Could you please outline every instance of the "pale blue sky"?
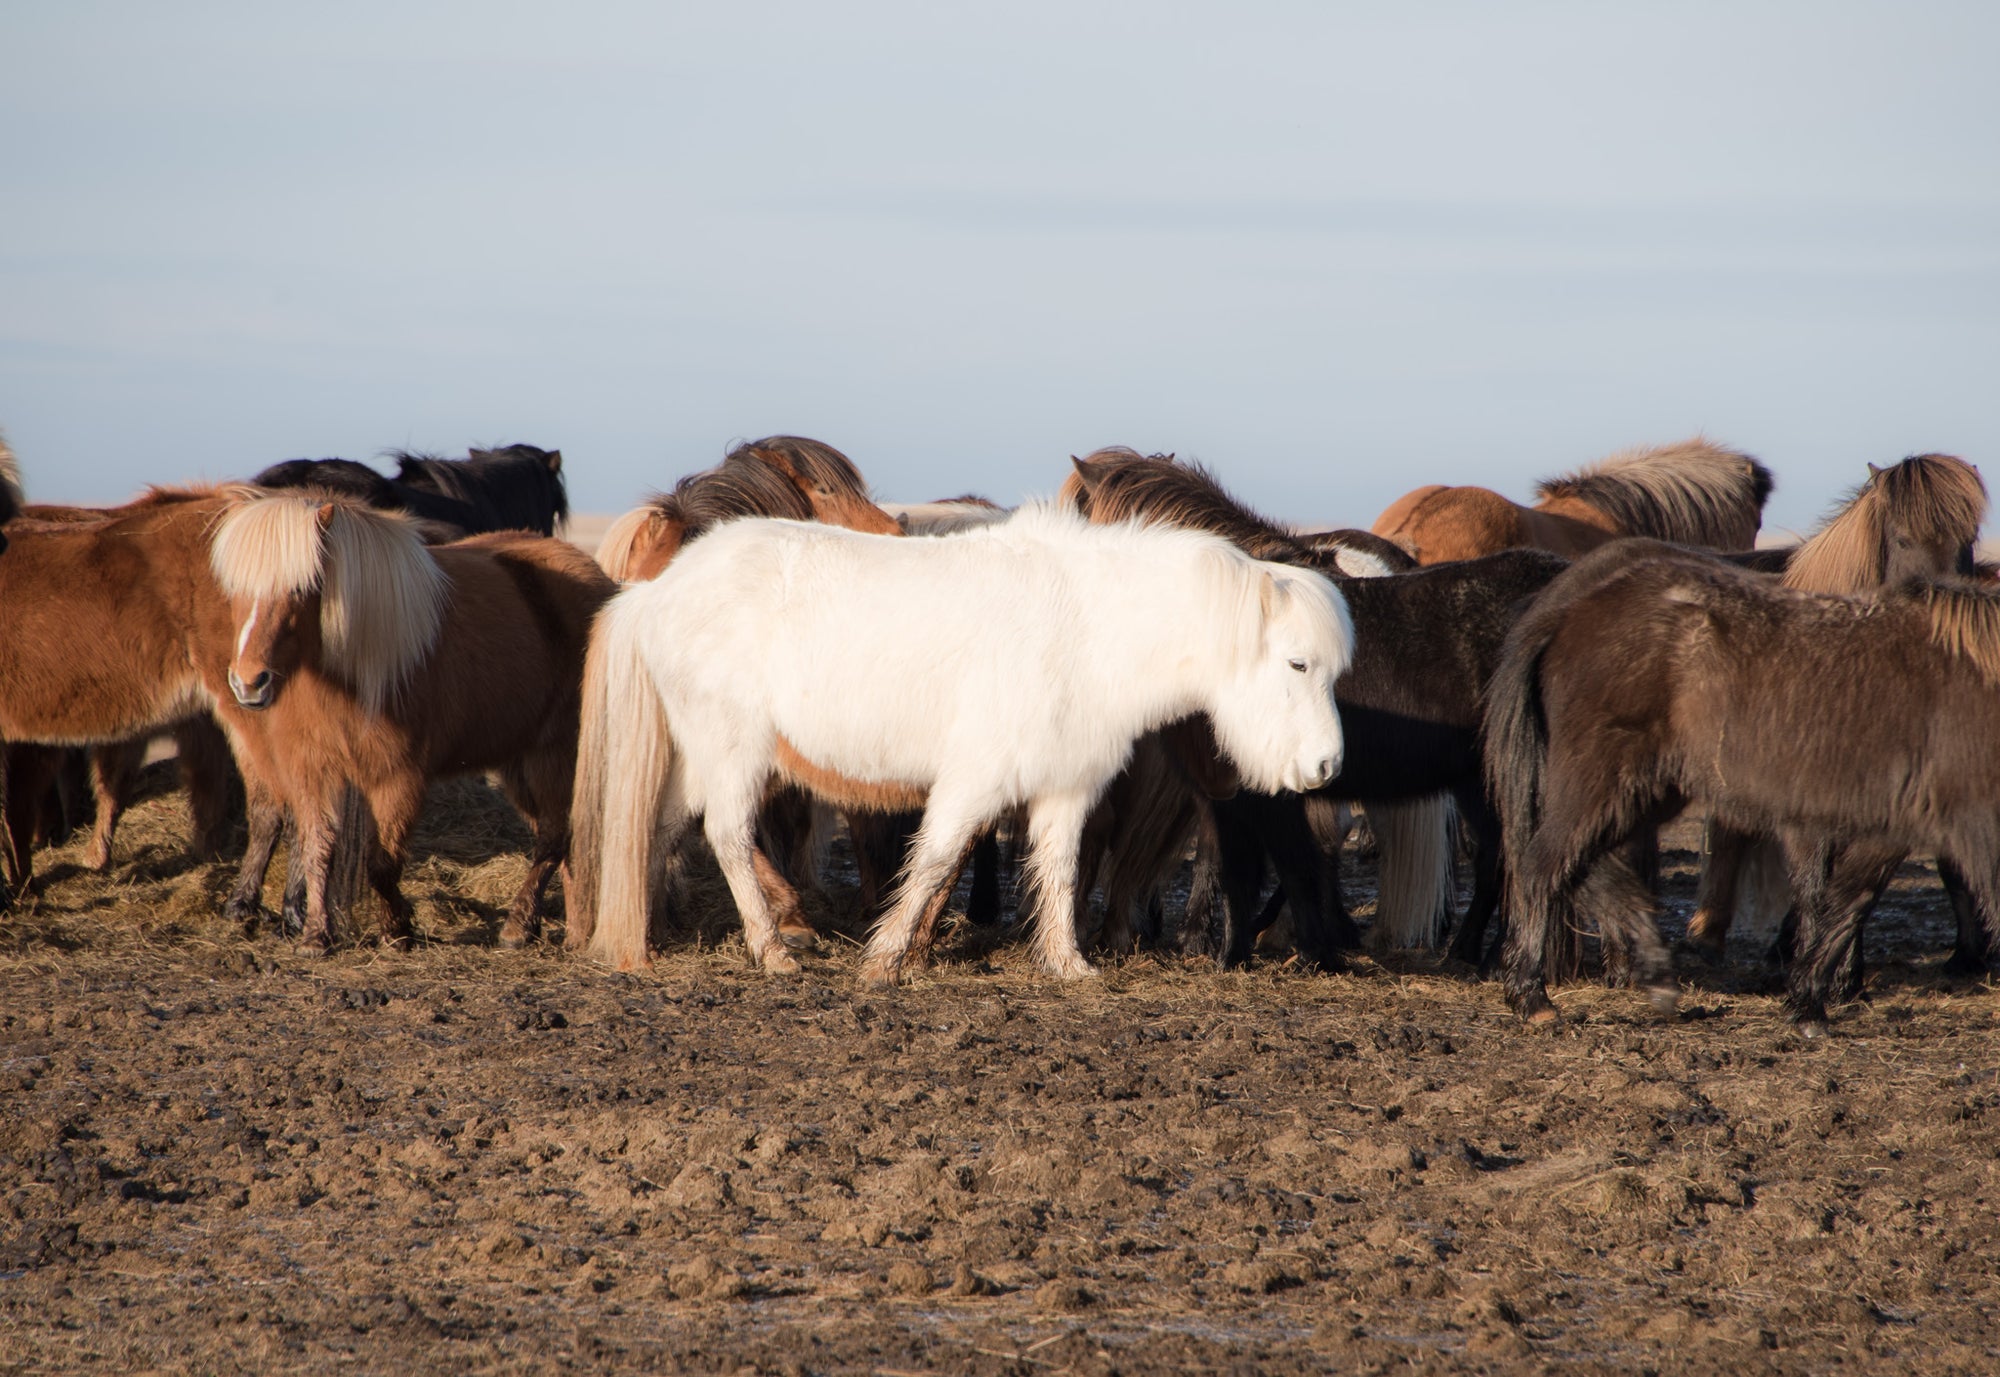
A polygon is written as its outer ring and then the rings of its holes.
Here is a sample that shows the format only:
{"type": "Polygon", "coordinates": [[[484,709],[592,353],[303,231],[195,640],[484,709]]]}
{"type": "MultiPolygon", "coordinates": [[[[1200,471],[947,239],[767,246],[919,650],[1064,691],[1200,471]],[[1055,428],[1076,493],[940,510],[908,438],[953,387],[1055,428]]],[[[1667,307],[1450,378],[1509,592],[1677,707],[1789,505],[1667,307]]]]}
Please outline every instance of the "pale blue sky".
{"type": "Polygon", "coordinates": [[[613,511],[717,458],[732,439],[793,430],[840,445],[890,499],[982,490],[1005,501],[1054,488],[1071,453],[1114,442],[1202,457],[1258,505],[1299,521],[1365,525],[1397,494],[1424,481],[1482,482],[1524,499],[1532,480],[1619,447],[1704,431],[1757,453],[1780,474],[1769,525],[1805,526],[1872,461],[1939,448],[2000,468],[2000,82],[2000,6],[1973,4],[658,5],[10,3],[0,18],[0,415],[37,499],[113,500],[149,480],[242,475],[281,458],[524,440],[563,448],[578,508],[613,511]]]}

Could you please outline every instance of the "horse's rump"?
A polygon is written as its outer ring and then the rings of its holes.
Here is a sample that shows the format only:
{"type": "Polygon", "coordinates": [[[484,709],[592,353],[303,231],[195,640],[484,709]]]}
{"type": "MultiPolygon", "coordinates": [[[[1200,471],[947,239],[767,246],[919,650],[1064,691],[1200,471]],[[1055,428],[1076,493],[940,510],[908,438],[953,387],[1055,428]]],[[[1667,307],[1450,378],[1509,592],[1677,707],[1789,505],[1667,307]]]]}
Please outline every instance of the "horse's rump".
{"type": "Polygon", "coordinates": [[[1762,510],[1774,483],[1768,468],[1749,456],[1697,437],[1674,444],[1624,451],[1568,474],[1544,480],[1536,486],[1537,509],[1582,517],[1577,506],[1599,514],[1616,533],[1726,550],[1751,548],[1761,523],[1762,510]]]}

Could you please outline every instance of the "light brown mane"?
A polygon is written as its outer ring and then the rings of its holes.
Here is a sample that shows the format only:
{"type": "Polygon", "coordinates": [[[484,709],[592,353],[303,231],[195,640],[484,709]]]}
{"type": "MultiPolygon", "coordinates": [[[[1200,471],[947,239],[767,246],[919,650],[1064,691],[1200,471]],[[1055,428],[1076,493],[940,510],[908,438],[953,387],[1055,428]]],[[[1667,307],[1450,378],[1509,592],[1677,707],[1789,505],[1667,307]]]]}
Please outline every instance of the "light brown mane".
{"type": "Polygon", "coordinates": [[[1891,520],[1920,540],[1929,537],[1942,544],[1969,545],[1976,537],[1986,511],[1986,492],[1976,469],[1951,455],[1917,455],[1887,468],[1874,470],[1869,479],[1846,498],[1841,509],[1794,553],[1782,577],[1785,586],[1797,589],[1856,595],[1879,588],[1887,575],[1886,538],[1891,520]]]}
{"type": "Polygon", "coordinates": [[[399,513],[382,512],[351,501],[327,501],[324,494],[255,491],[257,495],[232,504],[217,523],[211,546],[211,567],[224,591],[234,598],[283,598],[317,590],[321,599],[322,654],[327,670],[345,679],[366,711],[376,714],[430,652],[440,631],[448,588],[445,577],[411,523],[399,513]]]}
{"type": "Polygon", "coordinates": [[[1927,615],[1931,642],[1955,657],[1970,661],[1989,685],[2000,689],[2000,594],[1960,581],[1916,584],[1913,595],[1927,615]]]}
{"type": "Polygon", "coordinates": [[[1676,444],[1621,452],[1571,473],[1546,480],[1537,485],[1538,510],[1566,500],[1587,506],[1614,522],[1623,533],[1725,550],[1750,549],[1760,526],[1763,506],[1774,484],[1770,472],[1754,458],[1697,437],[1676,444]]]}

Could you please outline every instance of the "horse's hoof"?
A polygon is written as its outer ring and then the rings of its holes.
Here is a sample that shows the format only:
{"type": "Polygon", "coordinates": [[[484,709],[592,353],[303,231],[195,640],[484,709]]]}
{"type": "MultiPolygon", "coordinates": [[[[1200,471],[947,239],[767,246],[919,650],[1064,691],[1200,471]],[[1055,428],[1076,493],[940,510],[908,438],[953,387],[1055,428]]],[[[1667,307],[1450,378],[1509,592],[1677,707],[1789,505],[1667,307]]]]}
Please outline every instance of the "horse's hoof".
{"type": "Polygon", "coordinates": [[[1653,986],[1648,991],[1648,998],[1654,1012],[1663,1017],[1671,1017],[1676,1013],[1679,999],[1679,989],[1675,986],[1653,986]]]}
{"type": "Polygon", "coordinates": [[[329,938],[321,938],[301,938],[296,944],[295,949],[298,955],[309,958],[322,958],[331,954],[333,944],[329,938]]]}
{"type": "Polygon", "coordinates": [[[507,950],[519,950],[525,948],[533,940],[534,934],[523,924],[515,920],[510,920],[503,925],[498,935],[497,942],[500,947],[507,950]]]}
{"type": "Polygon", "coordinates": [[[1830,1030],[1825,1019],[1808,1019],[1797,1022],[1796,1027],[1801,1038],[1809,1042],[1815,1042],[1828,1038],[1830,1030]]]}
{"type": "Polygon", "coordinates": [[[781,926],[778,931],[779,938],[785,947],[795,951],[816,951],[820,944],[819,935],[815,929],[806,926],[792,927],[781,926]]]}
{"type": "Polygon", "coordinates": [[[857,973],[858,984],[867,989],[878,990],[893,990],[898,985],[900,972],[897,966],[885,961],[868,961],[863,964],[857,973]]]}
{"type": "Polygon", "coordinates": [[[1097,977],[1100,973],[1097,967],[1079,957],[1055,964],[1050,971],[1056,978],[1068,982],[1080,981],[1097,977]]]}
{"type": "Polygon", "coordinates": [[[1677,945],[1677,951],[1712,966],[1722,964],[1725,960],[1725,944],[1721,939],[1714,940],[1692,937],[1685,937],[1677,945]]]}
{"type": "Polygon", "coordinates": [[[1524,1023],[1531,1027],[1537,1028],[1552,1029],[1561,1022],[1561,1012],[1550,1002],[1544,998],[1535,1003],[1521,1008],[1519,1012],[1524,1023]]]}
{"type": "Polygon", "coordinates": [[[1945,975],[1953,977],[1984,977],[1990,970],[1989,964],[1984,960],[1970,955],[1962,951],[1955,950],[1943,965],[1942,970],[1945,975]]]}
{"type": "Polygon", "coordinates": [[[788,975],[800,973],[801,964],[780,945],[767,949],[760,960],[765,973],[775,975],[788,975]]]}

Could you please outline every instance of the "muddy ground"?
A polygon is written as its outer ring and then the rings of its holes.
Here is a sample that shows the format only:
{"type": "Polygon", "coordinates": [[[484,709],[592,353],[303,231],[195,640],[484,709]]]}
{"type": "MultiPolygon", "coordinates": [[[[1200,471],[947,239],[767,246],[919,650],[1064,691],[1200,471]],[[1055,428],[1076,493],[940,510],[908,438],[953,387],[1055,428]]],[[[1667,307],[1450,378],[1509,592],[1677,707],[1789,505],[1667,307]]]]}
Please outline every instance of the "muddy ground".
{"type": "MultiPolygon", "coordinates": [[[[522,871],[519,827],[476,789],[456,789],[421,838],[409,886],[432,941],[409,956],[359,946],[313,961],[274,936],[245,938],[213,913],[229,870],[182,862],[178,801],[160,797],[139,810],[108,880],[79,871],[75,847],[44,858],[50,881],[0,926],[0,1370],[921,1372],[1318,1371],[1992,1372],[2000,1368],[2000,1092],[1994,991],[1941,976],[1950,918],[1926,871],[1911,866],[1870,937],[1869,1001],[1837,1010],[1833,1038],[1808,1046],[1783,1026],[1753,941],[1721,969],[1688,969],[1681,1017],[1657,1022],[1634,993],[1580,985],[1556,992],[1571,1019],[1554,1035],[1518,1027],[1497,992],[1418,955],[1316,976],[1270,959],[1234,975],[1158,954],[1107,965],[1102,981],[1067,989],[1037,979],[1020,944],[960,931],[948,963],[892,997],[856,992],[851,923],[800,979],[751,972],[711,878],[688,942],[643,976],[611,976],[544,947],[517,954],[491,949],[499,906],[522,871]]],[[[1694,829],[1670,834],[1669,892],[1685,915],[1694,829]]]]}

